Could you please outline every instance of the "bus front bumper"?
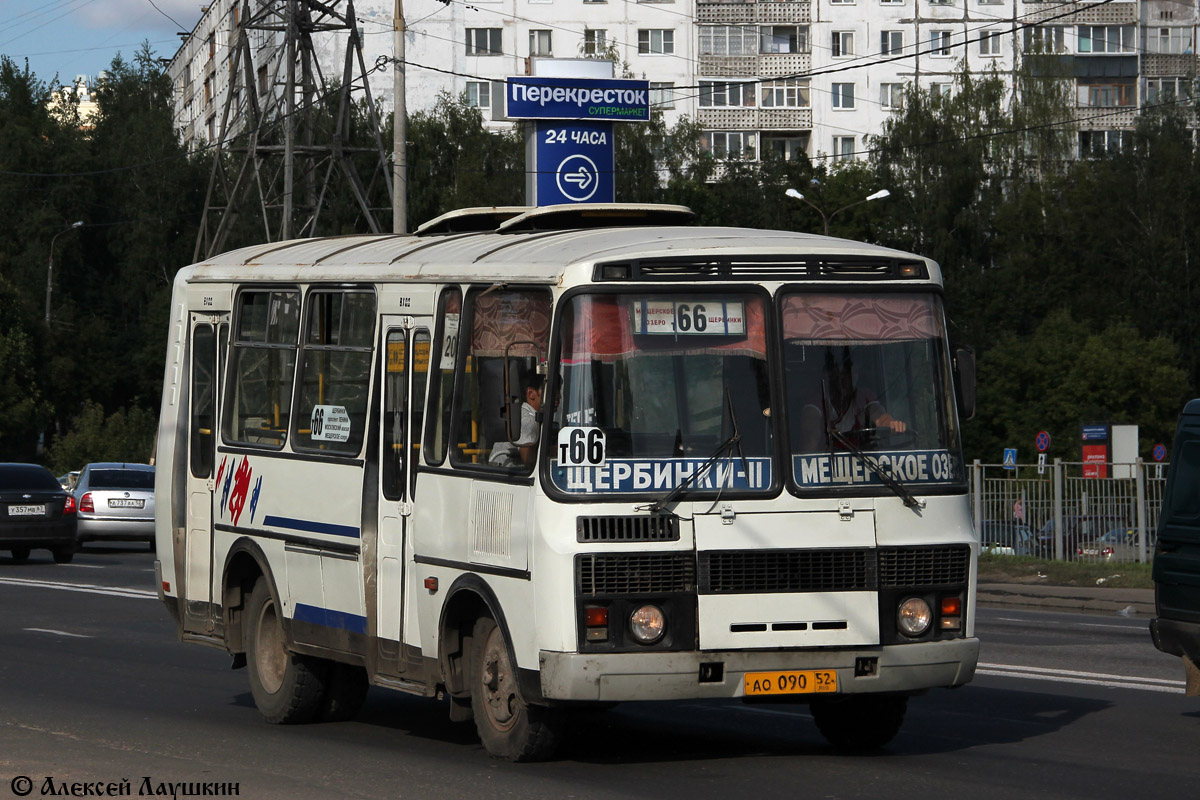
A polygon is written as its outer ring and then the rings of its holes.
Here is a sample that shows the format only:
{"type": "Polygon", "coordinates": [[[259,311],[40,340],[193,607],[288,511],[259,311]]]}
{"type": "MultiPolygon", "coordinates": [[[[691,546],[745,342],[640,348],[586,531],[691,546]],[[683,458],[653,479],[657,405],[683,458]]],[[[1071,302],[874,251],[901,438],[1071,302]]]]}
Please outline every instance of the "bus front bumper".
{"type": "MultiPolygon", "coordinates": [[[[540,653],[541,694],[548,700],[597,701],[604,702],[743,697],[745,673],[820,669],[837,671],[838,694],[911,692],[967,684],[973,677],[978,660],[979,639],[969,638],[944,641],[821,651],[727,651],[597,654],[579,654],[544,651],[540,653]],[[713,680],[714,665],[720,664],[720,680],[713,680]],[[873,674],[862,674],[873,664],[873,674]]],[[[796,695],[796,699],[805,699],[814,695],[796,695]]]]}

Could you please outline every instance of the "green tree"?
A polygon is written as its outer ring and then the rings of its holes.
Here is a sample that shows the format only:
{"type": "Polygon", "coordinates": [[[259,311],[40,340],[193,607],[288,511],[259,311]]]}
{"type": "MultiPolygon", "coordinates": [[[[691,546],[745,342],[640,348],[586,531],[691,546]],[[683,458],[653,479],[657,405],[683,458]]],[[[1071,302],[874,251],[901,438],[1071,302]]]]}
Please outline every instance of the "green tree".
{"type": "Polygon", "coordinates": [[[98,403],[86,401],[70,422],[66,433],[58,438],[46,453],[46,463],[56,474],[80,468],[88,463],[99,461],[122,461],[144,463],[152,459],[158,415],[151,410],[137,406],[119,410],[108,416],[98,403]]]}

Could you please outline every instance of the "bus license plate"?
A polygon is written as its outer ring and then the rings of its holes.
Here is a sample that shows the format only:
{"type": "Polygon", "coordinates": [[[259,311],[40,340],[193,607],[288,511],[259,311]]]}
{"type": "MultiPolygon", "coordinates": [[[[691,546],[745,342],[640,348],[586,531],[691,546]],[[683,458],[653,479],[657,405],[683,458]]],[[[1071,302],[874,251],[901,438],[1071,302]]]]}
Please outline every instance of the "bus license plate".
{"type": "Polygon", "coordinates": [[[109,499],[108,503],[110,507],[114,507],[143,508],[145,503],[144,499],[109,499]]]}
{"type": "Polygon", "coordinates": [[[42,504],[40,505],[9,505],[8,512],[8,516],[45,516],[46,512],[46,505],[42,504]]]}
{"type": "Polygon", "coordinates": [[[748,696],[779,695],[817,693],[831,693],[837,691],[837,673],[832,670],[810,670],[806,671],[748,672],[744,677],[744,694],[748,696]]]}

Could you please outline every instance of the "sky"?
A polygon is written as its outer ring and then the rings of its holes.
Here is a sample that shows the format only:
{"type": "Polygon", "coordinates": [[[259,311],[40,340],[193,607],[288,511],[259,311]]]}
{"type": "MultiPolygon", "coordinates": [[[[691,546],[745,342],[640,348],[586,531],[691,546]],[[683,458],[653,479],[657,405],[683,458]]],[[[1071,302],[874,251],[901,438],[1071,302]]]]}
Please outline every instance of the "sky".
{"type": "Polygon", "coordinates": [[[36,77],[48,83],[57,75],[62,83],[70,83],[77,74],[93,78],[106,68],[118,52],[129,61],[144,41],[148,41],[158,57],[171,58],[182,39],[175,33],[192,30],[201,15],[202,0],[0,0],[0,53],[14,60],[21,69],[26,58],[36,77]]]}

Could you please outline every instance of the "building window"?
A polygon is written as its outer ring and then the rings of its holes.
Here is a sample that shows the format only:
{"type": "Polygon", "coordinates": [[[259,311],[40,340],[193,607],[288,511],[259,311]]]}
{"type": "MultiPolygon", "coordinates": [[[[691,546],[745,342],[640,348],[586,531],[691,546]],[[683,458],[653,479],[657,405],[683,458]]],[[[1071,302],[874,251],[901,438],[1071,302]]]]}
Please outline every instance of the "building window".
{"type": "Polygon", "coordinates": [[[1190,78],[1182,77],[1170,77],[1166,78],[1148,78],[1146,100],[1147,104],[1166,103],[1183,99],[1191,99],[1193,95],[1193,83],[1190,78]]]}
{"type": "Polygon", "coordinates": [[[833,109],[851,109],[855,108],[854,83],[833,83],[831,87],[832,105],[833,109]]]}
{"type": "Polygon", "coordinates": [[[674,31],[670,29],[638,29],[638,53],[642,55],[648,54],[667,55],[674,53],[674,31]]]}
{"type": "Polygon", "coordinates": [[[501,43],[501,28],[467,28],[466,33],[466,54],[478,56],[487,55],[498,55],[502,54],[501,43]]]}
{"type": "Polygon", "coordinates": [[[730,56],[757,55],[759,51],[758,47],[759,30],[754,26],[699,26],[700,55],[730,56]]]}
{"type": "Polygon", "coordinates": [[[979,5],[993,5],[1002,4],[1004,0],[978,0],[979,5]]]}
{"type": "Polygon", "coordinates": [[[882,108],[886,110],[893,110],[902,109],[904,104],[904,89],[905,87],[903,83],[881,83],[881,98],[880,103],[882,108]]]}
{"type": "Polygon", "coordinates": [[[850,31],[835,31],[832,33],[831,48],[831,56],[835,58],[842,57],[849,57],[854,55],[854,33],[850,31]]]}
{"type": "Polygon", "coordinates": [[[490,110],[491,106],[491,85],[489,81],[467,81],[465,93],[466,105],[470,107],[479,108],[490,110]]]}
{"type": "Polygon", "coordinates": [[[710,131],[701,135],[701,146],[716,158],[722,160],[734,160],[738,159],[755,160],[755,133],[740,131],[710,131]]]}
{"type": "Polygon", "coordinates": [[[1108,83],[1106,84],[1084,84],[1077,87],[1078,105],[1088,107],[1129,107],[1135,105],[1136,91],[1133,83],[1108,83]]]}
{"type": "Polygon", "coordinates": [[[1028,52],[1055,53],[1066,53],[1065,38],[1065,28],[1061,26],[1035,26],[1024,29],[1024,49],[1028,52]]]}
{"type": "Polygon", "coordinates": [[[1149,29],[1148,34],[1147,51],[1152,53],[1169,54],[1183,54],[1192,52],[1192,29],[1179,27],[1149,29]]]}
{"type": "Polygon", "coordinates": [[[931,54],[935,56],[951,56],[950,44],[951,36],[951,31],[939,30],[930,31],[930,42],[931,54]]]}
{"type": "Polygon", "coordinates": [[[754,85],[750,84],[707,81],[700,81],[699,106],[703,108],[736,107],[754,107],[754,85]]]}
{"type": "Polygon", "coordinates": [[[529,31],[529,51],[531,56],[552,56],[552,31],[544,29],[533,29],[529,31]]]}
{"type": "Polygon", "coordinates": [[[896,55],[901,53],[903,49],[903,31],[895,30],[890,30],[886,31],[882,31],[880,37],[880,52],[884,55],[896,55]]]}
{"type": "Polygon", "coordinates": [[[204,99],[205,105],[211,104],[213,98],[212,91],[212,79],[211,76],[205,78],[204,85],[204,99]]]}
{"type": "Polygon", "coordinates": [[[879,0],[881,5],[902,5],[906,0],[879,0]]]}
{"type": "Polygon", "coordinates": [[[830,0],[830,5],[850,5],[855,3],[855,0],[830,0]]]}
{"type": "Polygon", "coordinates": [[[995,31],[984,31],[981,35],[979,41],[979,54],[982,56],[998,56],[1001,52],[1001,41],[1002,33],[995,31]]]}
{"type": "Polygon", "coordinates": [[[1085,130],[1079,132],[1080,157],[1099,157],[1105,155],[1114,155],[1127,150],[1131,140],[1131,132],[1118,130],[1085,130]]]}
{"type": "Polygon", "coordinates": [[[765,54],[796,54],[809,52],[809,44],[808,40],[809,30],[808,26],[796,25],[775,25],[760,27],[760,51],[765,54]]]}
{"type": "Polygon", "coordinates": [[[673,109],[675,106],[675,95],[673,82],[650,82],[649,87],[649,102],[652,108],[663,110],[668,109],[673,109]]]}
{"type": "Polygon", "coordinates": [[[267,65],[263,64],[257,68],[257,83],[259,95],[263,95],[267,92],[268,84],[268,70],[267,65]]]}
{"type": "Polygon", "coordinates": [[[952,83],[948,82],[935,82],[930,84],[930,96],[934,99],[949,99],[952,94],[952,83]]]}
{"type": "Polygon", "coordinates": [[[1079,26],[1077,31],[1078,53],[1132,53],[1135,49],[1135,26],[1079,26]]]}
{"type": "Polygon", "coordinates": [[[584,53],[587,55],[603,55],[607,46],[605,29],[584,29],[584,53]]]}
{"type": "Polygon", "coordinates": [[[789,79],[787,80],[764,81],[761,86],[761,108],[806,108],[810,106],[810,91],[808,81],[789,79]]]}
{"type": "Polygon", "coordinates": [[[835,136],[833,139],[833,153],[835,161],[843,161],[853,159],[855,152],[855,138],[852,136],[835,136]]]}

